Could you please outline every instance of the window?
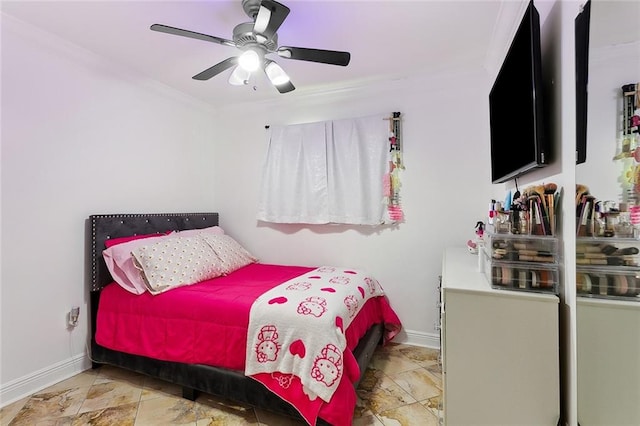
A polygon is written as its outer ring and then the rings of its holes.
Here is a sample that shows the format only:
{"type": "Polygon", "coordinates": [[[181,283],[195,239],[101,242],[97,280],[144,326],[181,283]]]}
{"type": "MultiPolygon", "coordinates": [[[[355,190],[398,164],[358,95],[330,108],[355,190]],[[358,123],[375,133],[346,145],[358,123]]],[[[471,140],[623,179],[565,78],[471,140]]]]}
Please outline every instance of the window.
{"type": "Polygon", "coordinates": [[[369,117],[285,126],[274,126],[270,128],[269,146],[263,170],[262,186],[257,218],[262,221],[281,223],[304,223],[315,224],[336,223],[377,225],[384,222],[385,206],[383,202],[383,181],[389,160],[389,124],[381,114],[369,117]]]}

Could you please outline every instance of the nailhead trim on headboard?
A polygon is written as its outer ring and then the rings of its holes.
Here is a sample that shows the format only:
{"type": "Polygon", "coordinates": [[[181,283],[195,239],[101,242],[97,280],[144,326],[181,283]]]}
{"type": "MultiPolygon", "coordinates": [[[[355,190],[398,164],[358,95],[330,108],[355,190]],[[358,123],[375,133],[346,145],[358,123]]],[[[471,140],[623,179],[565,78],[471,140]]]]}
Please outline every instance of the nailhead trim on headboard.
{"type": "Polygon", "coordinates": [[[105,248],[104,243],[107,239],[141,234],[158,233],[181,230],[205,228],[218,225],[218,213],[155,213],[151,214],[117,214],[93,215],[89,217],[91,225],[91,240],[90,247],[91,253],[89,257],[91,262],[91,291],[99,291],[107,284],[113,281],[105,264],[102,257],[102,252],[105,248]]]}

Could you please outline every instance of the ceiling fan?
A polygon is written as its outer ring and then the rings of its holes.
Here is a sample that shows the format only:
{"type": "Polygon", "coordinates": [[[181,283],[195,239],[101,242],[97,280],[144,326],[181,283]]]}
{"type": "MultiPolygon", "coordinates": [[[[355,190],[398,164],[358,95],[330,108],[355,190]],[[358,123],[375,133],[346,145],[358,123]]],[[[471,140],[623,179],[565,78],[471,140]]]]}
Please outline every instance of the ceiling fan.
{"type": "Polygon", "coordinates": [[[277,32],[289,13],[289,8],[273,0],[242,0],[242,6],[245,12],[253,21],[238,24],[233,31],[233,40],[213,36],[160,24],[154,24],[149,28],[155,31],[192,38],[238,48],[244,52],[240,55],[228,58],[197,74],[191,78],[198,80],[207,80],[230,68],[235,67],[229,78],[229,83],[236,85],[248,84],[252,72],[262,69],[276,89],[281,93],[286,93],[295,89],[288,76],[280,66],[265,55],[274,53],[283,58],[344,66],[348,65],[351,53],[347,52],[287,46],[278,46],[277,32]]]}

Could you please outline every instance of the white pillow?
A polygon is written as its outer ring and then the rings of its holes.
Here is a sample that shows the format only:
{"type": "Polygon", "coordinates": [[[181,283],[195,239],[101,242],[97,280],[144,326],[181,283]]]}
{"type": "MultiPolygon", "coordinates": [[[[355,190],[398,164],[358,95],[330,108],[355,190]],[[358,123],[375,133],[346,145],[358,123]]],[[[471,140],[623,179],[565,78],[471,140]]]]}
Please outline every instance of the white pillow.
{"type": "Polygon", "coordinates": [[[217,277],[224,274],[220,267],[221,262],[211,247],[199,236],[188,237],[178,235],[150,244],[142,245],[131,251],[135,263],[143,272],[143,277],[148,290],[155,295],[181,286],[194,284],[201,281],[217,277]]]}
{"type": "Polygon", "coordinates": [[[219,259],[223,274],[226,275],[242,267],[257,261],[257,258],[251,254],[235,240],[231,237],[227,235],[216,235],[206,234],[201,236],[212,248],[219,259]]]}

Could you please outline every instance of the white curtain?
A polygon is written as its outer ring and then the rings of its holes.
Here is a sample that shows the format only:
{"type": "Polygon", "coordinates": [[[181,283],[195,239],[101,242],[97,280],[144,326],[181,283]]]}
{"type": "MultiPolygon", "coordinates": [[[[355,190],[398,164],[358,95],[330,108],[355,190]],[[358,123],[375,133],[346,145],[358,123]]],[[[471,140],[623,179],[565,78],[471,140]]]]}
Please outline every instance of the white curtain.
{"type": "Polygon", "coordinates": [[[285,126],[274,126],[270,128],[269,146],[263,170],[262,185],[257,217],[261,221],[281,223],[307,223],[314,224],[335,223],[377,225],[384,221],[383,180],[389,159],[389,137],[388,122],[383,114],[361,118],[285,126]]]}

